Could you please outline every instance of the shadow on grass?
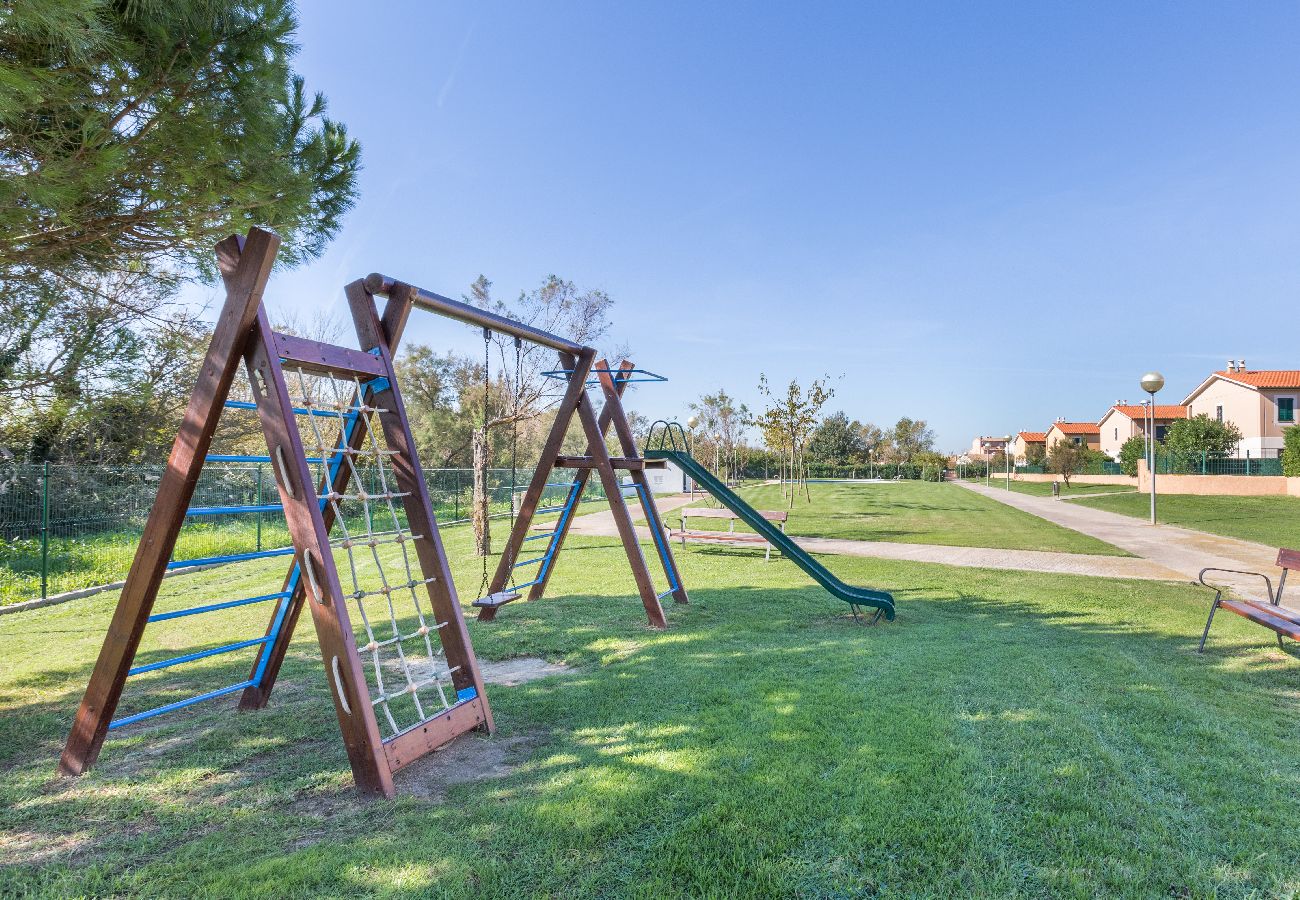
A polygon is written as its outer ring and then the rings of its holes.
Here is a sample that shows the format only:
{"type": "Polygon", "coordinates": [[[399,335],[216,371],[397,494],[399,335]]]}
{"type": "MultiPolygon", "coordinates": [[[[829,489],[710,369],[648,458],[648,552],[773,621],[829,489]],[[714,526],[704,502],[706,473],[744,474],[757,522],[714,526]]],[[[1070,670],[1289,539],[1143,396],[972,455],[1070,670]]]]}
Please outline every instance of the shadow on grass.
{"type": "MultiPolygon", "coordinates": [[[[1291,659],[1258,647],[1272,636],[1226,626],[1204,658],[1195,654],[1202,604],[1168,603],[1153,612],[1136,604],[1054,603],[1038,597],[1043,580],[1006,576],[963,587],[884,585],[900,598],[898,621],[872,629],[852,624],[846,607],[815,588],[695,588],[692,606],[668,608],[673,627],[661,634],[643,627],[636,598],[583,594],[513,605],[498,624],[470,627],[481,658],[539,653],[577,666],[575,672],[509,688],[488,688],[503,738],[544,733],[502,777],[452,787],[445,803],[431,803],[400,775],[397,803],[357,803],[310,626],[302,629],[268,710],[238,714],[224,699],[114,732],[94,773],[76,781],[53,778],[53,767],[90,666],[54,666],[4,685],[2,828],[27,836],[8,877],[32,886],[155,893],[185,864],[201,866],[186,885],[224,885],[237,893],[270,877],[288,893],[330,883],[361,892],[382,884],[495,892],[618,893],[650,885],[664,892],[764,893],[862,891],[918,871],[948,885],[943,866],[967,866],[984,825],[983,792],[1001,816],[1033,816],[998,797],[1049,796],[1064,764],[1099,741],[1106,751],[1082,764],[1095,796],[1132,798],[1151,787],[1128,770],[1158,771],[1178,781],[1163,753],[1189,754],[1210,770],[1220,767],[1223,731],[1259,748],[1291,721],[1284,712],[1300,683],[1291,659]],[[1029,784],[1015,789],[989,777],[1017,757],[1029,784]],[[250,828],[271,838],[252,853],[217,862],[220,853],[245,848],[250,828]],[[1161,722],[1145,722],[1141,712],[1159,707],[1161,722]]],[[[131,708],[146,708],[244,677],[247,662],[219,661],[128,687],[131,708]]],[[[1003,847],[1012,859],[1036,857],[1033,848],[1003,847]]],[[[1150,588],[1110,581],[1117,595],[1150,588]]],[[[1212,817],[1199,822],[1207,835],[1226,823],[1212,817]]],[[[733,552],[711,547],[701,557],[733,552]]]]}

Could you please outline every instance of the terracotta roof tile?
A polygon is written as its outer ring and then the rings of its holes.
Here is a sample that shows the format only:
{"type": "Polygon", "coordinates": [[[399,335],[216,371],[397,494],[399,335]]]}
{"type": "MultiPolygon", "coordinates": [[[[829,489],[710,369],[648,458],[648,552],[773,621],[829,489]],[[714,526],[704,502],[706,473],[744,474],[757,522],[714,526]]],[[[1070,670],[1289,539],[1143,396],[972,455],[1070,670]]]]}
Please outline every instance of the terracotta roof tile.
{"type": "Polygon", "coordinates": [[[1218,371],[1213,374],[1258,388],[1300,388],[1300,370],[1249,370],[1247,371],[1218,371]]]}
{"type": "Polygon", "coordinates": [[[1100,428],[1097,423],[1087,422],[1055,422],[1051,427],[1065,434],[1080,434],[1087,435],[1100,433],[1100,428]]]}
{"type": "Polygon", "coordinates": [[[1038,432],[1019,432],[1018,437],[1027,443],[1041,442],[1045,442],[1046,434],[1038,432]]]}
{"type": "MultiPolygon", "coordinates": [[[[1157,404],[1155,408],[1155,415],[1157,419],[1176,419],[1188,417],[1188,407],[1180,405],[1163,405],[1157,404]]],[[[1146,413],[1146,407],[1139,405],[1116,405],[1111,408],[1134,420],[1142,420],[1146,413]]]]}

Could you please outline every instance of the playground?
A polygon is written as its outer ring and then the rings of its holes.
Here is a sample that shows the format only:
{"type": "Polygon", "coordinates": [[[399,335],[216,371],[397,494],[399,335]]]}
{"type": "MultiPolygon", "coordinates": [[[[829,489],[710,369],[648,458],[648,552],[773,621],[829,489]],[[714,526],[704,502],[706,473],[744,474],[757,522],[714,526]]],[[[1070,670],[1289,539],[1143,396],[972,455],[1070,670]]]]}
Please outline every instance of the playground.
{"type": "Polygon", "coordinates": [[[663,377],[556,336],[380,275],[347,286],[361,350],[275,333],[260,306],[277,241],[259,230],[217,248],[228,299],[124,587],[0,619],[0,747],[0,893],[239,896],[427,892],[450,896],[1065,894],[1277,895],[1300,891],[1292,865],[1300,840],[1286,824],[1299,775],[1286,702],[1300,687],[1294,655],[1257,628],[1278,616],[1225,597],[1208,652],[1196,652],[1211,593],[1180,578],[1216,553],[1263,551],[1222,541],[1168,554],[1169,535],[1070,503],[968,483],[814,483],[801,503],[780,513],[781,484],[732,488],[692,457],[681,425],[656,422],[638,446],[620,401],[628,384],[663,377]],[[438,526],[390,358],[410,314],[429,312],[513,339],[517,367],[525,340],[557,354],[561,399],[538,465],[517,489],[502,550],[476,559],[469,525],[438,526]],[[218,419],[255,412],[266,436],[269,466],[291,546],[222,557],[184,557],[186,523],[249,509],[195,505],[192,492],[204,465],[218,419]],[[671,462],[710,493],[659,507],[644,474],[671,462]],[[851,545],[928,547],[936,562],[867,558],[851,545]],[[228,399],[240,361],[253,383],[253,401],[228,399]],[[580,426],[586,453],[560,452],[570,426],[580,426]],[[1078,575],[1029,561],[1035,555],[1077,566],[1078,575]],[[580,507],[594,481],[602,497],[580,507]]]}

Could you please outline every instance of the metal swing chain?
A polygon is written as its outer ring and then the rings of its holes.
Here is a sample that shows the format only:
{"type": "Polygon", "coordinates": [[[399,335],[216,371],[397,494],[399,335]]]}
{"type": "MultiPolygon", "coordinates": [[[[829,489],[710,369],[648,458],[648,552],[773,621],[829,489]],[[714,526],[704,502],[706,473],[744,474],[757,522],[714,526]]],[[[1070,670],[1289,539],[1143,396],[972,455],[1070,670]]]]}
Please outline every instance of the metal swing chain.
{"type": "MultiPolygon", "coordinates": [[[[483,403],[481,427],[485,444],[487,440],[488,409],[490,386],[490,358],[491,330],[485,327],[483,331],[485,352],[484,356],[483,381],[483,403]]],[[[485,597],[489,581],[487,554],[483,552],[481,556],[482,564],[482,575],[478,596],[485,597]]],[[[484,492],[488,491],[487,479],[491,472],[484,475],[484,492]]],[[[482,527],[487,528],[486,520],[482,527]]],[[[511,502],[513,508],[513,496],[511,502]]],[[[486,445],[484,450],[486,454],[486,445]]]]}

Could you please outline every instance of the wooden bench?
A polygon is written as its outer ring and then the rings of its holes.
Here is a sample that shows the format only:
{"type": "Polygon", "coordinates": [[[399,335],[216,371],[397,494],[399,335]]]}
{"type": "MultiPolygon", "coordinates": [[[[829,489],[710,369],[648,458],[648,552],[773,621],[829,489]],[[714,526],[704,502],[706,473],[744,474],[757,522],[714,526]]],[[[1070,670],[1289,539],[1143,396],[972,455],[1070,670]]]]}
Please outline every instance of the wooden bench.
{"type": "MultiPolygon", "coordinates": [[[[700,508],[682,508],[680,512],[681,516],[681,528],[676,531],[669,531],[670,536],[681,540],[683,546],[689,541],[721,543],[736,545],[761,543],[766,545],[765,560],[770,560],[771,544],[762,535],[752,532],[735,532],[735,523],[740,516],[728,509],[700,508]],[[690,530],[688,523],[689,518],[729,519],[728,531],[690,530]]],[[[783,511],[773,511],[755,510],[767,521],[775,523],[783,533],[789,513],[783,511]]]]}
{"type": "Polygon", "coordinates": [[[1216,611],[1221,607],[1276,632],[1279,647],[1283,646],[1283,636],[1300,642],[1300,611],[1280,606],[1289,571],[1300,569],[1300,550],[1279,549],[1277,561],[1281,574],[1275,593],[1270,577],[1261,573],[1210,567],[1202,570],[1199,577],[1200,584],[1213,588],[1216,592],[1198,650],[1202,653],[1216,611]],[[1268,601],[1223,599],[1224,588],[1208,582],[1204,579],[1207,572],[1216,572],[1260,577],[1265,583],[1268,601]]]}

